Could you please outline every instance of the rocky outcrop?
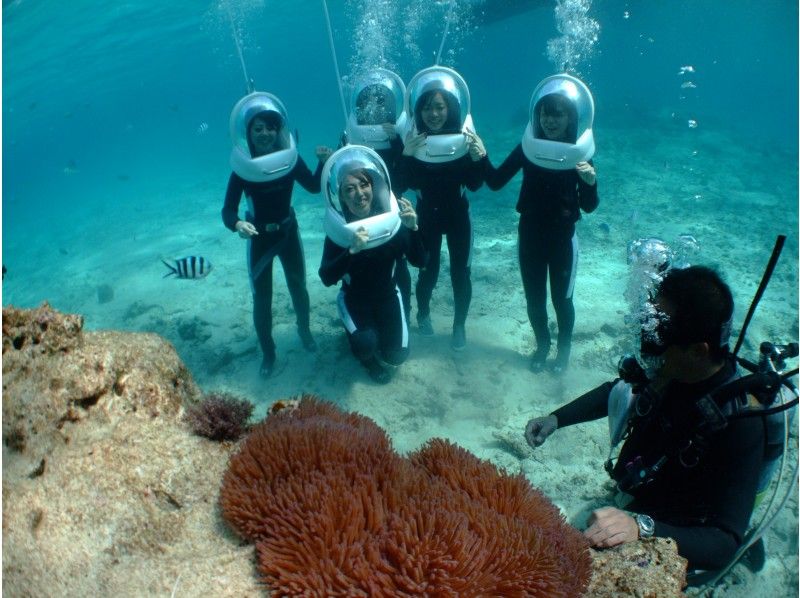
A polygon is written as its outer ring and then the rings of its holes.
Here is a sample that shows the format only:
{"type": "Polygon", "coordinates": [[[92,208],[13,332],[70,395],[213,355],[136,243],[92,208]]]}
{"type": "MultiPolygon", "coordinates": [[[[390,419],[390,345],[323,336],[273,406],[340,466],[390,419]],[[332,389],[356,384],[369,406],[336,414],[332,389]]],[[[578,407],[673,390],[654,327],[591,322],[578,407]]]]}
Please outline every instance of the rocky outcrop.
{"type": "MultiPolygon", "coordinates": [[[[5,596],[263,596],[268,593],[258,584],[252,545],[243,545],[222,520],[218,506],[220,482],[235,444],[213,442],[192,434],[182,420],[185,408],[200,400],[201,392],[170,344],[156,335],[112,332],[83,332],[81,316],[60,314],[45,305],[35,310],[3,309],[3,591],[5,596]]],[[[686,563],[676,555],[674,542],[651,541],[593,554],[594,571],[588,596],[679,596],[686,563]]]]}

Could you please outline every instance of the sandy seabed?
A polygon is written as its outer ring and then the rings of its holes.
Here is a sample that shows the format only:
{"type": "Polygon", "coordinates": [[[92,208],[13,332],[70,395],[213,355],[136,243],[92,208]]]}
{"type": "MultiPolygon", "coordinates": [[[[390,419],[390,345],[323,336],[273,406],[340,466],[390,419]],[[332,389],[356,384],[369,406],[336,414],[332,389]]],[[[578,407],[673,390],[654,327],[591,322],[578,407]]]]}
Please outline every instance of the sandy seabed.
{"type": "MultiPolygon", "coordinates": [[[[253,328],[243,241],[223,227],[219,216],[226,180],[202,178],[179,187],[164,185],[149,194],[147,181],[119,194],[115,203],[74,222],[44,220],[34,236],[10,229],[2,249],[9,272],[3,284],[3,305],[34,306],[46,299],[60,311],[84,313],[88,329],[153,331],[171,340],[203,389],[233,392],[255,401],[260,416],[273,401],[307,391],[369,416],[389,432],[398,451],[414,450],[430,437],[445,437],[509,470],[523,472],[579,525],[583,513],[608,501],[610,486],[602,466],[608,451],[608,432],[605,420],[559,431],[535,452],[526,450],[522,433],[528,418],[543,415],[614,376],[619,356],[633,349],[633,334],[625,327],[626,245],[635,238],[654,236],[673,244],[681,233],[694,235],[700,247],[692,262],[717,266],[735,291],[737,333],[778,233],[789,235],[784,253],[752,323],[741,355],[754,358],[760,341],[789,342],[798,338],[797,156],[769,157],[774,168],[753,170],[759,150],[719,133],[696,131],[688,144],[685,130],[665,125],[654,145],[652,134],[622,128],[603,131],[596,162],[601,206],[578,224],[580,252],[575,294],[576,319],[571,366],[563,376],[527,370],[534,339],[527,320],[516,251],[518,177],[497,194],[485,188],[470,195],[475,236],[472,270],[473,300],[467,324],[468,346],[461,354],[451,351],[452,297],[446,256],[431,308],[435,337],[420,337],[412,324],[410,357],[387,386],[375,385],[351,354],[335,308],[336,288],[324,288],[317,275],[323,241],[321,200],[296,187],[294,202],[304,243],[312,310],[311,327],[320,347],[313,355],[302,350],[280,265],[275,267],[274,330],[278,356],[274,377],[264,382],[257,374],[261,358],[253,328]],[[159,257],[193,255],[208,257],[216,268],[207,279],[195,281],[164,279],[159,257]],[[113,290],[113,300],[100,304],[98,288],[106,284],[113,290]],[[189,196],[195,209],[175,209],[189,196]]],[[[767,533],[767,567],[757,576],[737,565],[716,596],[791,596],[798,592],[798,511],[796,490],[767,533]]],[[[518,141],[518,131],[483,136],[496,166],[518,141]]],[[[797,433],[794,429],[788,453],[790,465],[797,464],[797,433]]]]}

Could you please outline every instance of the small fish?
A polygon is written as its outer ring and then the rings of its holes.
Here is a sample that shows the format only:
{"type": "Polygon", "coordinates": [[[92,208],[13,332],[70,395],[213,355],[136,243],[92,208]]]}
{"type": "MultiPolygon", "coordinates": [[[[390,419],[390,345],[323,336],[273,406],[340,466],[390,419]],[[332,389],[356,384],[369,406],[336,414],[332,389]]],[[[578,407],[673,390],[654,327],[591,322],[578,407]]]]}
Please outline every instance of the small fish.
{"type": "Polygon", "coordinates": [[[695,127],[696,129],[698,125],[697,121],[693,119],[689,119],[688,122],[688,127],[694,129],[695,127]]]}
{"type": "Polygon", "coordinates": [[[209,128],[209,126],[207,122],[203,122],[198,126],[196,131],[197,135],[201,135],[207,132],[209,128]]]}
{"type": "Polygon", "coordinates": [[[680,87],[683,89],[685,89],[689,88],[693,89],[697,87],[694,83],[690,81],[685,81],[687,82],[682,83],[680,87]]]}
{"type": "Polygon", "coordinates": [[[198,279],[206,277],[211,271],[213,267],[210,261],[200,256],[189,256],[173,260],[174,266],[163,259],[161,261],[170,270],[163,277],[175,276],[180,279],[198,279]]]}
{"type": "Polygon", "coordinates": [[[678,74],[679,75],[683,75],[687,73],[695,73],[695,71],[694,67],[690,65],[680,67],[678,74]]]}

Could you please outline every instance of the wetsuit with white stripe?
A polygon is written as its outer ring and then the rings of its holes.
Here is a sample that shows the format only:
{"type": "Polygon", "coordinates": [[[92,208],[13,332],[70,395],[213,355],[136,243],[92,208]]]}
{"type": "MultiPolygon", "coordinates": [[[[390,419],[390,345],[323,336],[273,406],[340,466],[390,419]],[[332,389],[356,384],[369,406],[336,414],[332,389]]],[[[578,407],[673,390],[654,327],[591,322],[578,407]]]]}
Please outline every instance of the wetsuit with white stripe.
{"type": "Polygon", "coordinates": [[[256,331],[265,357],[275,358],[275,346],[272,336],[272,268],[275,256],[280,259],[296,316],[298,330],[302,335],[309,332],[310,302],[306,284],[305,259],[297,221],[291,202],[292,193],[295,181],[310,193],[319,193],[321,186],[322,162],[313,174],[300,156],[290,173],[273,181],[261,182],[249,182],[232,172],[229,180],[221,217],[226,227],[235,232],[236,221],[241,220],[238,210],[242,194],[247,197],[248,209],[244,219],[253,224],[258,231],[258,235],[251,237],[247,242],[248,268],[253,296],[253,314],[256,331]]]}
{"type": "Polygon", "coordinates": [[[528,316],[537,341],[537,351],[549,348],[551,341],[548,325],[546,307],[547,278],[549,273],[550,291],[558,325],[558,353],[569,352],[575,316],[573,301],[573,293],[578,253],[578,248],[575,224],[581,217],[581,210],[589,214],[598,207],[597,185],[589,185],[582,180],[575,170],[551,170],[533,164],[525,157],[521,145],[517,146],[496,170],[489,162],[485,173],[487,187],[494,190],[502,188],[520,169],[524,173],[516,210],[521,215],[518,226],[520,271],[526,298],[528,316]]]}
{"type": "Polygon", "coordinates": [[[419,225],[425,247],[429,254],[428,266],[420,271],[416,288],[419,317],[427,316],[430,312],[430,301],[439,276],[442,239],[446,237],[449,254],[451,280],[454,298],[454,326],[464,326],[472,297],[471,264],[473,241],[473,230],[470,217],[468,200],[464,188],[475,192],[482,186],[485,160],[473,161],[468,154],[453,161],[440,163],[428,163],[413,157],[402,156],[399,168],[402,187],[417,190],[416,210],[419,216],[419,225]]]}
{"type": "Polygon", "coordinates": [[[427,255],[419,233],[402,226],[393,238],[382,245],[353,254],[326,237],[319,274],[322,281],[326,286],[331,286],[342,280],[342,285],[338,300],[339,312],[346,329],[353,353],[364,363],[378,354],[384,362],[399,366],[408,356],[408,328],[399,291],[396,284],[395,267],[398,257],[406,256],[411,264],[417,267],[424,267],[427,255]]]}

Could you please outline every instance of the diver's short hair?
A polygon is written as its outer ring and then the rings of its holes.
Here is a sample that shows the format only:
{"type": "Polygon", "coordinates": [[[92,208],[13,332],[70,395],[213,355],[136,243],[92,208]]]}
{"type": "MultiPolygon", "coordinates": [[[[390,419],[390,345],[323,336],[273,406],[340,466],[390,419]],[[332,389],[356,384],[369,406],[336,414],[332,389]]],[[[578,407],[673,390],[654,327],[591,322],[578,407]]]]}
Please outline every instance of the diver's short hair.
{"type": "Polygon", "coordinates": [[[431,132],[422,119],[422,110],[431,103],[437,94],[441,95],[447,107],[448,113],[447,119],[442,128],[438,133],[452,134],[461,132],[461,115],[459,102],[455,96],[450,92],[446,90],[437,88],[429,90],[422,94],[417,101],[414,110],[414,114],[417,131],[421,133],[429,133],[431,132]]]}
{"type": "Polygon", "coordinates": [[[710,357],[717,361],[729,353],[728,345],[730,334],[734,303],[730,288],[716,271],[709,267],[697,265],[681,269],[676,268],[669,271],[658,286],[657,297],[668,301],[674,310],[662,333],[662,343],[666,346],[672,345],[685,346],[699,342],[706,342],[710,348],[710,357]]]}
{"type": "Polygon", "coordinates": [[[541,112],[548,114],[555,114],[561,112],[565,112],[568,117],[568,122],[565,134],[566,142],[574,144],[577,140],[577,126],[578,118],[577,109],[574,102],[565,96],[559,93],[550,93],[539,99],[534,108],[535,121],[537,125],[535,133],[535,137],[539,139],[547,139],[541,125],[541,112]]]}

